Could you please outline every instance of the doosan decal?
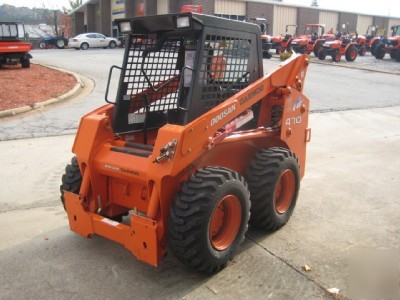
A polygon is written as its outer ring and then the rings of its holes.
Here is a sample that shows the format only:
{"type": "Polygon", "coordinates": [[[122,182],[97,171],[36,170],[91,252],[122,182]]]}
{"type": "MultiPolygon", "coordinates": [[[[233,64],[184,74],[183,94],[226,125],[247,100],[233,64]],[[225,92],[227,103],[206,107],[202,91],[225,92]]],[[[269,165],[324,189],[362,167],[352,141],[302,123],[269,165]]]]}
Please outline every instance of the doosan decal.
{"type": "Polygon", "coordinates": [[[215,117],[211,120],[211,126],[215,125],[216,124],[225,118],[229,115],[236,110],[236,104],[237,103],[233,104],[222,112],[215,117]]]}

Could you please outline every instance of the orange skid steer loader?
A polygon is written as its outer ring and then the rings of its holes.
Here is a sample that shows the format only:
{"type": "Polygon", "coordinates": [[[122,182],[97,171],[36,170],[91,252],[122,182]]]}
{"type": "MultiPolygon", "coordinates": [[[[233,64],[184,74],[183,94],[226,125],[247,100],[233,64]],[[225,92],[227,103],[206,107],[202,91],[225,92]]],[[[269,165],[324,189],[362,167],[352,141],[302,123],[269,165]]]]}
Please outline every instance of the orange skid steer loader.
{"type": "Polygon", "coordinates": [[[154,266],[159,266],[168,248],[181,262],[202,273],[215,273],[225,266],[243,240],[249,224],[257,228],[272,231],[277,230],[288,221],[294,209],[299,191],[299,183],[305,172],[306,146],[312,132],[308,127],[309,100],[302,94],[308,61],[305,55],[296,55],[268,74],[263,76],[262,53],[260,31],[257,25],[188,12],[184,13],[121,19],[117,21],[120,32],[128,35],[122,68],[114,66],[110,69],[109,84],[114,67],[121,70],[116,98],[112,103],[109,99],[107,86],[106,98],[107,104],[84,116],[81,121],[73,147],[74,158],[62,178],[61,199],[67,212],[71,230],[86,237],[97,234],[121,244],[140,260],[154,266]],[[140,37],[144,43],[133,42],[140,37]]]}

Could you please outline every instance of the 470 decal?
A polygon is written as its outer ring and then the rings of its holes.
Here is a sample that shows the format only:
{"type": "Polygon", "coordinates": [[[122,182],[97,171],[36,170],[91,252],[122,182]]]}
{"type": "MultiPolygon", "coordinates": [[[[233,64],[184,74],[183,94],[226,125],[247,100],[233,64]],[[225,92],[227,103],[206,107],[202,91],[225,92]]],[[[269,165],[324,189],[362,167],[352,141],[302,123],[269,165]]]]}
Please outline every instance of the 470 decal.
{"type": "Polygon", "coordinates": [[[295,124],[300,124],[302,121],[302,116],[297,116],[299,117],[295,117],[287,118],[285,124],[288,126],[297,125],[295,124]]]}

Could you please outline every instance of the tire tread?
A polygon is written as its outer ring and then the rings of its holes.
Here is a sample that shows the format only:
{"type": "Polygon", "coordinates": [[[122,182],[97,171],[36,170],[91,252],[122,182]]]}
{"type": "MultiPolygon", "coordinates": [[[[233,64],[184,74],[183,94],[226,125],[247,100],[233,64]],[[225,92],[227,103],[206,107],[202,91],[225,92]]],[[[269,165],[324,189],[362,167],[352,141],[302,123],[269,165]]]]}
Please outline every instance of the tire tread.
{"type": "MultiPolygon", "coordinates": [[[[188,181],[183,184],[182,189],[175,197],[174,205],[171,204],[168,230],[169,236],[169,244],[172,251],[177,258],[186,265],[199,271],[208,274],[217,272],[225,266],[227,259],[217,259],[209,254],[204,247],[204,231],[205,221],[209,218],[208,214],[215,195],[221,185],[229,181],[237,181],[246,187],[248,205],[250,205],[249,199],[250,195],[247,189],[247,185],[243,177],[237,173],[222,167],[208,167],[198,170],[197,174],[191,174],[188,181]]],[[[239,244],[244,240],[244,234],[247,230],[247,221],[249,217],[249,208],[248,210],[245,228],[241,236],[238,235],[239,240],[233,242],[239,244]]],[[[229,258],[233,255],[233,251],[229,254],[229,258]]]]}

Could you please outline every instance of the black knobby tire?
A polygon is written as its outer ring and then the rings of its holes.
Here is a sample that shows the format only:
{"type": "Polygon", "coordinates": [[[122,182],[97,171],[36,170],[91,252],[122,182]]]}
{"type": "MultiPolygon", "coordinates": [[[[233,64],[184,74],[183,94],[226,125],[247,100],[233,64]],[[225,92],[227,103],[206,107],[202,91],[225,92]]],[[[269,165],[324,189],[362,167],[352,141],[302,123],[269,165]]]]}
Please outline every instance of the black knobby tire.
{"type": "Polygon", "coordinates": [[[171,205],[168,230],[170,249],[178,259],[186,265],[200,272],[208,274],[216,272],[223,268],[232,257],[239,245],[243,240],[248,227],[250,204],[250,195],[244,177],[229,169],[221,167],[207,167],[191,175],[188,180],[182,185],[182,189],[175,197],[174,203],[171,205]]]}
{"type": "Polygon", "coordinates": [[[308,56],[308,51],[306,47],[302,47],[298,49],[298,53],[303,54],[307,54],[308,56]]]}
{"type": "Polygon", "coordinates": [[[22,68],[30,68],[30,59],[28,58],[21,58],[21,60],[20,60],[22,68]]]}
{"type": "Polygon", "coordinates": [[[60,187],[61,197],[60,197],[65,210],[65,206],[64,191],[68,191],[77,194],[79,193],[82,181],[82,177],[76,157],[74,156],[71,160],[71,164],[68,164],[65,169],[65,173],[62,177],[62,183],[60,187]]]}
{"type": "Polygon", "coordinates": [[[385,45],[383,43],[379,43],[375,48],[374,54],[376,59],[383,59],[385,55],[385,51],[384,49],[385,45]]]}
{"type": "Polygon", "coordinates": [[[64,39],[60,38],[56,40],[56,47],[59,49],[63,49],[65,47],[66,43],[64,39]]]}
{"type": "Polygon", "coordinates": [[[396,59],[397,50],[396,52],[396,50],[392,50],[391,49],[390,54],[391,59],[396,59]]]}
{"type": "Polygon", "coordinates": [[[263,58],[269,59],[273,56],[272,55],[268,50],[263,50],[263,58]]]}
{"type": "Polygon", "coordinates": [[[292,214],[296,204],[300,183],[299,167],[298,160],[294,153],[284,148],[274,147],[261,150],[260,152],[256,153],[249,166],[247,172],[247,183],[248,181],[251,197],[251,215],[249,223],[254,227],[263,230],[274,231],[286,224],[292,214]]]}
{"type": "Polygon", "coordinates": [[[397,53],[396,51],[397,55],[396,53],[396,58],[395,58],[397,62],[400,62],[400,49],[397,49],[397,53]]]}
{"type": "Polygon", "coordinates": [[[341,56],[338,50],[335,50],[334,52],[333,50],[332,57],[333,62],[339,62],[341,57],[341,56]]]}
{"type": "Polygon", "coordinates": [[[352,45],[348,47],[346,51],[345,56],[346,61],[352,62],[353,61],[356,59],[357,55],[358,52],[356,47],[353,45],[352,45]]]}
{"type": "Polygon", "coordinates": [[[318,54],[318,59],[321,60],[325,60],[326,56],[325,52],[324,51],[320,51],[318,54]]]}
{"type": "Polygon", "coordinates": [[[313,52],[315,56],[315,57],[319,57],[319,52],[322,51],[323,46],[323,42],[321,41],[319,42],[316,44],[315,44],[313,52]]]}
{"type": "Polygon", "coordinates": [[[363,43],[363,45],[361,45],[358,51],[358,54],[361,56],[365,56],[367,51],[366,47],[363,43]]]}
{"type": "Polygon", "coordinates": [[[370,51],[373,56],[375,56],[376,48],[376,47],[380,42],[379,40],[375,40],[371,46],[371,50],[370,51]]]}

